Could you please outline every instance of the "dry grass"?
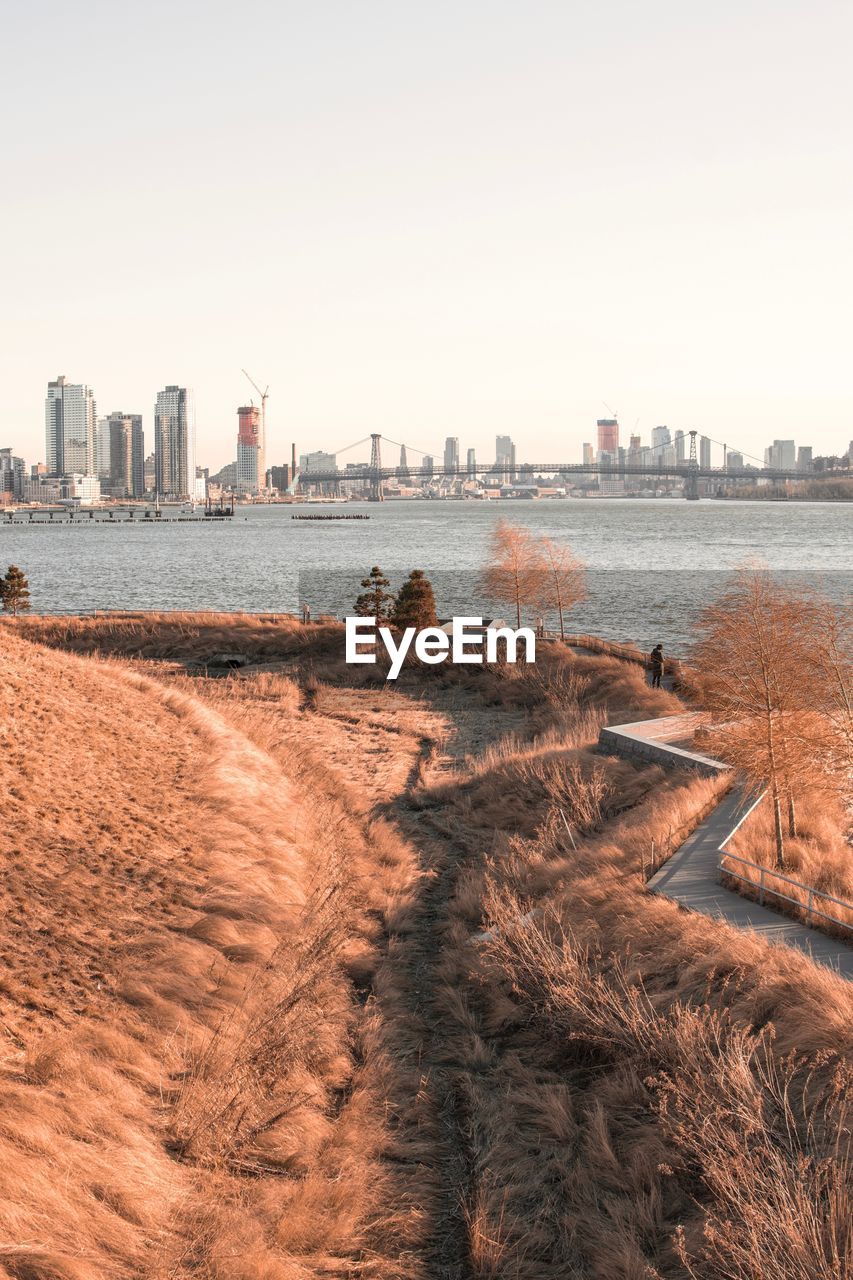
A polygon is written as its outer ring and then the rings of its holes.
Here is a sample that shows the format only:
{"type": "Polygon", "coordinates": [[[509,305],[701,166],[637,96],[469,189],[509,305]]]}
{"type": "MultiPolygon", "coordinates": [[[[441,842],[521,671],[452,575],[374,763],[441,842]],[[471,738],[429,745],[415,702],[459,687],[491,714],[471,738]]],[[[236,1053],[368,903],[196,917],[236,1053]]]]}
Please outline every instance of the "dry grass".
{"type": "MultiPolygon", "coordinates": [[[[824,892],[853,902],[853,850],[850,843],[850,819],[838,800],[826,795],[804,797],[799,806],[797,816],[798,835],[786,841],[786,874],[824,892]]],[[[775,865],[772,814],[769,806],[763,800],[738,831],[731,844],[731,851],[767,867],[775,865]]]]}
{"type": "MultiPolygon", "coordinates": [[[[521,903],[505,892],[492,900],[494,928],[486,960],[498,983],[508,985],[520,1009],[548,1042],[548,1066],[577,1081],[594,1073],[597,1083],[582,1112],[565,1110],[565,1140],[582,1148],[594,1173],[602,1175],[610,1193],[605,1207],[599,1189],[568,1175],[578,1235],[608,1241],[617,1252],[609,1269],[612,1274],[653,1274],[672,1259],[648,1257],[647,1248],[672,1203],[697,1195],[709,1206],[700,1232],[694,1224],[680,1224],[673,1235],[674,1252],[690,1274],[712,1280],[721,1275],[750,1280],[759,1275],[799,1279],[847,1274],[853,1263],[853,1230],[848,1210],[851,1181],[848,1142],[850,1067],[834,1055],[808,1065],[793,1057],[780,1061],[774,1053],[772,1031],[740,1026],[729,1009],[682,1001],[659,1002],[624,965],[584,951],[558,917],[549,913],[543,924],[519,924],[521,903]],[[839,1159],[839,1138],[846,1144],[839,1159]]],[[[550,1197],[543,1187],[542,1218],[557,1227],[565,1204],[555,1188],[550,1197]]],[[[507,1231],[507,1198],[503,1193],[493,1214],[507,1231]]],[[[517,1232],[523,1217],[510,1219],[517,1232]]],[[[568,1264],[570,1236],[563,1245],[568,1264]]]]}
{"type": "Polygon", "coordinates": [[[556,723],[568,708],[569,728],[562,753],[556,726],[540,742],[519,732],[471,763],[466,774],[419,794],[417,817],[403,826],[423,850],[454,844],[460,863],[440,931],[445,944],[436,995],[458,1092],[467,1177],[461,1189],[472,1274],[485,1277],[701,1277],[849,1277],[853,1272],[849,1217],[850,1177],[847,1102],[852,1000],[848,986],[803,958],[644,894],[642,870],[652,851],[682,840],[724,784],[593,758],[571,728],[603,696],[628,720],[655,713],[654,694],[642,682],[614,680],[599,659],[579,659],[574,671],[577,706],[573,712],[558,689],[556,723]],[[479,958],[469,944],[486,927],[479,958]]]}
{"type": "Polygon", "coordinates": [[[456,1074],[463,1092],[472,1176],[468,1196],[475,1274],[505,1277],[703,1277],[849,1277],[853,1272],[849,1219],[850,1178],[848,1117],[851,999],[846,984],[798,957],[644,895],[636,872],[648,842],[704,804],[710,782],[697,780],[658,791],[587,840],[570,838],[560,822],[543,824],[536,839],[499,841],[459,879],[445,929],[457,949],[445,957],[441,999],[447,1032],[457,1043],[456,1074]],[[484,922],[489,931],[474,958],[465,941],[484,922]]]}
{"type": "Polygon", "coordinates": [[[310,647],[319,650],[335,647],[342,630],[340,624],[317,622],[305,628],[298,619],[286,614],[263,616],[246,614],[109,612],[88,617],[66,616],[34,616],[0,619],[0,627],[22,638],[75,653],[111,655],[126,658],[153,658],[186,662],[201,662],[220,652],[244,652],[254,661],[276,661],[299,655],[310,647]]]}
{"type": "Polygon", "coordinates": [[[405,1202],[397,1213],[378,1155],[387,1139],[381,1049],[361,1043],[355,983],[371,970],[376,936],[375,901],[394,898],[413,872],[388,852],[365,893],[363,870],[349,855],[363,838],[316,773],[310,805],[300,803],[297,774],[270,752],[282,713],[291,718],[300,698],[295,687],[263,677],[256,689],[267,716],[224,719],[217,707],[116,665],[54,654],[7,637],[3,653],[4,928],[1,1015],[6,1047],[0,1080],[0,1274],[18,1277],[187,1276],[238,1277],[311,1275],[377,1255],[371,1232],[383,1240],[374,1275],[411,1274],[399,1261],[417,1216],[405,1202]]]}
{"type": "MultiPolygon", "coordinates": [[[[115,1277],[302,1280],[312,1277],[654,1280],[851,1279],[847,1097],[853,998],[847,985],[806,959],[645,893],[649,853],[683,839],[720,784],[602,757],[592,750],[600,724],[672,713],[682,706],[671,694],[650,689],[636,666],[544,645],[536,668],[407,668],[394,688],[346,675],[324,630],[268,622],[165,617],[153,631],[88,619],[67,633],[72,648],[143,655],[161,666],[70,657],[24,643],[10,625],[2,635],[7,728],[3,758],[6,921],[0,1006],[7,1046],[0,1083],[0,1275],[39,1280],[115,1277]],[[256,630],[259,659],[284,660],[289,669],[208,680],[177,674],[162,659],[192,660],[205,652],[246,650],[256,630]]],[[[68,621],[43,619],[29,633],[61,648],[68,621]]]]}

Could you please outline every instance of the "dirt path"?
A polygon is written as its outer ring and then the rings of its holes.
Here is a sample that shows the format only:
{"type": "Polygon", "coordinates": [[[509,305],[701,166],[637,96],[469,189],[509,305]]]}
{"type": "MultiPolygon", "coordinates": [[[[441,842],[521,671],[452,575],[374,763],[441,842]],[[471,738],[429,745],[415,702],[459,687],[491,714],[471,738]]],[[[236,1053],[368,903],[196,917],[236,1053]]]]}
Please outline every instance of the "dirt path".
{"type": "MultiPolygon", "coordinates": [[[[435,1187],[431,1224],[425,1249],[426,1274],[433,1280],[464,1280],[473,1274],[469,1254],[466,1207],[469,1202],[470,1164],[465,1136],[466,1118],[455,1079],[454,1047],[448,1036],[447,1016],[436,994],[441,986],[440,972],[448,903],[453,890],[458,864],[454,849],[424,840],[422,832],[417,845],[430,874],[419,902],[415,929],[394,959],[411,1019],[421,1032],[416,1051],[423,1083],[418,1104],[410,1119],[418,1126],[425,1121],[433,1137],[433,1165],[431,1180],[435,1187]]],[[[411,824],[404,822],[401,826],[411,838],[411,824]]]]}
{"type": "Polygon", "coordinates": [[[412,1224],[405,1256],[382,1258],[408,1280],[469,1280],[492,1273],[502,1247],[482,1205],[490,1195],[489,1172],[483,1168],[482,1113],[499,1113],[513,1073],[498,1069],[498,1098],[490,1102],[497,1052],[482,1024],[476,994],[469,989],[470,935],[479,918],[477,891],[468,903],[466,881],[476,878],[493,841],[466,838],[464,827],[454,830],[458,788],[466,792],[483,754],[504,740],[531,733],[531,719],[518,706],[487,703],[476,688],[436,685],[427,688],[349,687],[322,683],[304,688],[299,703],[281,718],[282,730],[305,757],[318,763],[317,785],[336,788],[368,842],[383,823],[390,835],[398,897],[392,888],[386,911],[380,894],[376,914],[383,931],[373,939],[380,955],[357,989],[364,1016],[355,1036],[381,1053],[392,1069],[381,1077],[385,1133],[379,1157],[389,1177],[388,1213],[412,1224]]]}
{"type": "Polygon", "coordinates": [[[429,701],[393,695],[327,689],[303,720],[301,731],[314,748],[322,746],[326,760],[360,788],[369,784],[378,796],[370,814],[392,824],[416,852],[422,875],[408,928],[398,936],[389,938],[368,999],[385,1023],[392,1051],[406,1078],[418,1086],[413,1095],[397,1103],[400,1130],[390,1159],[407,1167],[411,1186],[428,1190],[423,1206],[427,1219],[422,1258],[423,1275],[431,1280],[470,1280],[478,1273],[470,1254],[473,1157],[468,1136],[470,1125],[461,1078],[470,1065],[462,1057],[467,1039],[448,1003],[448,937],[453,925],[451,905],[459,876],[469,862],[467,851],[433,827],[429,811],[423,808],[424,791],[466,776],[465,762],[521,726],[518,712],[487,709],[462,693],[444,691],[429,701]]]}

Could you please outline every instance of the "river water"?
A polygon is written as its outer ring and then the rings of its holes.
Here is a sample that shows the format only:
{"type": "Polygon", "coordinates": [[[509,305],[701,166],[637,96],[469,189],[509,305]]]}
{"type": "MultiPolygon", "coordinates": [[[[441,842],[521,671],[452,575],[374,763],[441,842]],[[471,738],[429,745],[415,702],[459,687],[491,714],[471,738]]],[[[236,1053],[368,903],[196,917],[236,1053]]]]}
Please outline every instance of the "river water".
{"type": "Polygon", "coordinates": [[[853,504],[601,499],[485,502],[423,501],[349,504],[344,508],[282,505],[239,509],[233,520],[153,524],[97,522],[78,517],[73,523],[0,525],[0,565],[18,564],[29,576],[34,612],[86,612],[105,609],[296,611],[307,601],[313,613],[350,613],[362,577],[374,563],[381,566],[395,587],[412,568],[424,569],[433,582],[440,617],[461,614],[507,617],[507,608],[486,600],[478,582],[494,525],[502,516],[567,544],[587,566],[588,599],[571,613],[570,628],[648,645],[659,640],[675,652],[687,647],[697,613],[721,587],[731,569],[755,560],[784,576],[804,580],[837,598],[848,596],[853,585],[853,504]],[[369,520],[299,521],[290,515],[339,512],[369,514],[369,520]]]}

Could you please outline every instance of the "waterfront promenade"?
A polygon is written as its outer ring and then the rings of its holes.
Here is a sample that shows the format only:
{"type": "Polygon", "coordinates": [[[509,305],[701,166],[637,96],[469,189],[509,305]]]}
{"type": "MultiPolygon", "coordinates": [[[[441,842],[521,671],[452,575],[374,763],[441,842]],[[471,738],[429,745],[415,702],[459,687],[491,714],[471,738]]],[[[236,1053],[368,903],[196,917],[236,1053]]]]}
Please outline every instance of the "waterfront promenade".
{"type": "MultiPolygon", "coordinates": [[[[754,804],[754,800],[736,779],[713,809],[647,883],[647,888],[687,909],[697,911],[737,928],[752,931],[770,944],[794,947],[849,980],[853,980],[853,946],[838,938],[834,938],[726,887],[721,878],[720,863],[732,835],[754,804]]],[[[685,768],[704,776],[725,775],[730,771],[724,763],[688,749],[684,740],[700,717],[688,714],[602,728],[598,745],[602,751],[669,767],[685,768]]]]}

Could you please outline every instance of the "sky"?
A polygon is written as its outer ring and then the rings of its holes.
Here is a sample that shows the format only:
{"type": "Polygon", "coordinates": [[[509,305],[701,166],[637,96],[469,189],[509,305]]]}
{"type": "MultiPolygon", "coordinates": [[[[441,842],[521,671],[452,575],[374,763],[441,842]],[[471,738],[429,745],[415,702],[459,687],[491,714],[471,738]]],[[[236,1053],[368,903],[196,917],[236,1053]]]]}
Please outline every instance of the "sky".
{"type": "Polygon", "coordinates": [[[3,35],[0,56],[0,440],[31,462],[43,459],[46,382],[59,374],[94,387],[99,411],[141,412],[151,448],[155,393],[168,382],[195,389],[199,462],[214,469],[235,457],[237,407],[255,395],[240,369],[268,388],[268,464],[312,448],[338,449],[372,432],[439,454],[447,434],[493,458],[495,434],[511,434],[524,461],[578,461],[598,417],[618,412],[623,438],[661,424],[700,431],[756,456],[777,436],[842,454],[853,436],[851,361],[853,274],[853,6],[833,0],[719,0],[713,5],[670,0],[477,0],[151,1],[131,6],[104,0],[0,0],[3,35]]]}

